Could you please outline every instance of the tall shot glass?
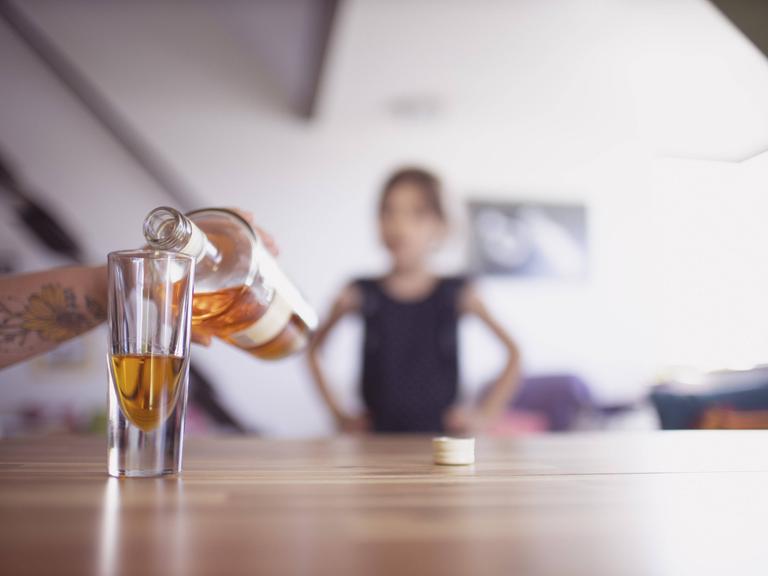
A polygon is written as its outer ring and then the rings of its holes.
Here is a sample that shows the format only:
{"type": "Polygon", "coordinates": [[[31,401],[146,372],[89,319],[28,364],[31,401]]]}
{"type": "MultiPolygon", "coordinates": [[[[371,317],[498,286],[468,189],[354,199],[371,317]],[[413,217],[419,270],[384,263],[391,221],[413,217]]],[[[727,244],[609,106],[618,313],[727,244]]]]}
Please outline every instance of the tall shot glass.
{"type": "Polygon", "coordinates": [[[109,279],[108,310],[109,341],[108,360],[109,374],[108,407],[108,473],[112,476],[136,476],[143,477],[179,473],[182,468],[183,435],[187,396],[194,261],[192,257],[172,252],[138,250],[109,253],[108,259],[109,279]]]}

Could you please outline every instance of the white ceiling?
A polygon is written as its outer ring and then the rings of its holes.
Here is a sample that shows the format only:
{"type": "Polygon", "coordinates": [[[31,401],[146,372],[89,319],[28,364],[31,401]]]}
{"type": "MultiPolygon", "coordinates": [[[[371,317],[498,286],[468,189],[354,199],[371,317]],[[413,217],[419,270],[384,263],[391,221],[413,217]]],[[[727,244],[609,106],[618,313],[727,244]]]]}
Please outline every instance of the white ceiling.
{"type": "MultiPolygon", "coordinates": [[[[630,142],[661,155],[739,161],[768,148],[768,60],[706,0],[342,0],[321,87],[318,123],[346,130],[400,124],[431,128],[460,139],[491,130],[518,149],[533,145],[540,155],[560,141],[562,148],[603,150],[630,142]]],[[[300,79],[297,71],[306,65],[308,22],[300,8],[312,5],[305,0],[251,2],[247,0],[135,2],[83,0],[27,0],[22,7],[118,105],[157,109],[155,117],[183,111],[186,102],[178,100],[171,111],[163,94],[177,94],[173,84],[186,81],[199,94],[223,100],[227,93],[233,107],[249,106],[257,113],[285,113],[289,106],[274,106],[300,79]]]]}
{"type": "Polygon", "coordinates": [[[587,140],[640,140],[662,154],[740,160],[768,147],[768,60],[706,0],[407,0],[353,0],[343,4],[323,93],[322,113],[330,118],[386,119],[457,122],[492,122],[499,131],[549,134],[574,133],[587,140]]]}

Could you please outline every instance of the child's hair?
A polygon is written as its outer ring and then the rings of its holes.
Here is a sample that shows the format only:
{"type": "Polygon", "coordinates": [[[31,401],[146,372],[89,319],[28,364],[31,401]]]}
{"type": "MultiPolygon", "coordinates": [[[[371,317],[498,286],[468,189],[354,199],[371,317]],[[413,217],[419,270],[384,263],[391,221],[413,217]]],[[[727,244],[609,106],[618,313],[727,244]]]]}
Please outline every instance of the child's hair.
{"type": "Polygon", "coordinates": [[[388,177],[382,188],[379,205],[379,214],[383,213],[386,201],[393,189],[402,184],[410,184],[420,191],[427,206],[439,220],[445,222],[447,219],[443,203],[442,183],[436,175],[426,169],[415,167],[405,167],[397,170],[388,177]]]}

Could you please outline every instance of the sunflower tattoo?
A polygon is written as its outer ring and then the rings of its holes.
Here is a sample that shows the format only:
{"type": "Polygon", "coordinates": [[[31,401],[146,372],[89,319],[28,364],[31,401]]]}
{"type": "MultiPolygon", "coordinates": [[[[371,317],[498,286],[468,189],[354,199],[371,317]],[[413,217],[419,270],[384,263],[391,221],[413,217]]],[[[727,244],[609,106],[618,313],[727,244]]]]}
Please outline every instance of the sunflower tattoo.
{"type": "Polygon", "coordinates": [[[74,292],[57,284],[45,284],[39,291],[30,295],[25,304],[14,306],[0,301],[0,344],[14,344],[23,346],[30,334],[35,334],[41,339],[52,342],[61,342],[77,335],[96,325],[104,319],[105,315],[103,307],[99,302],[87,296],[85,300],[85,310],[78,308],[74,292]]]}

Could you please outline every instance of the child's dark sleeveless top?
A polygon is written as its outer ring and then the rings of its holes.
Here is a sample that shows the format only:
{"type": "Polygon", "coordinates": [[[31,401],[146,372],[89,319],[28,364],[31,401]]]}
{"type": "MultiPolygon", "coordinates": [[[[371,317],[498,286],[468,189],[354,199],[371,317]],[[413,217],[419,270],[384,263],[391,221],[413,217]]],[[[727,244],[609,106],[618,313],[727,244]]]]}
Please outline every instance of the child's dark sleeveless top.
{"type": "Polygon", "coordinates": [[[422,300],[412,301],[398,301],[387,295],[377,279],[361,279],[355,282],[362,294],[362,314],[364,321],[364,341],[362,375],[362,395],[375,432],[439,432],[443,430],[442,415],[456,400],[458,389],[458,365],[457,334],[459,312],[458,305],[460,292],[466,281],[463,277],[442,278],[431,294],[422,300]]]}

